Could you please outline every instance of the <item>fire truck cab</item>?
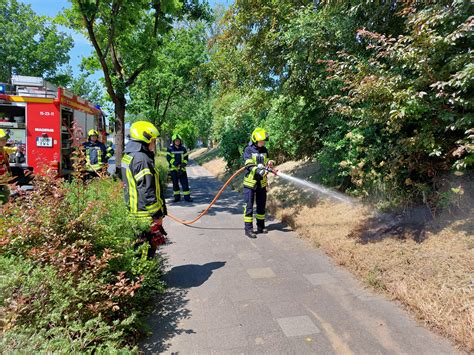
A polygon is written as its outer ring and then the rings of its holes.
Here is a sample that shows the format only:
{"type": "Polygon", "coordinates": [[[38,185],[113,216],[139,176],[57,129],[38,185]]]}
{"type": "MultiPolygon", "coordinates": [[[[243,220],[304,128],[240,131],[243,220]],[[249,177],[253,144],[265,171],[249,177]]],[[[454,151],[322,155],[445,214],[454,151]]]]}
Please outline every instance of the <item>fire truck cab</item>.
{"type": "Polygon", "coordinates": [[[70,174],[72,170],[71,156],[73,148],[73,140],[86,141],[88,130],[94,129],[100,132],[100,140],[105,143],[106,137],[105,117],[100,109],[88,101],[83,99],[63,88],[54,85],[39,77],[13,76],[10,84],[0,84],[0,127],[8,132],[10,137],[10,143],[18,148],[18,153],[10,159],[13,170],[28,169],[38,174],[53,169],[61,176],[70,174]]]}

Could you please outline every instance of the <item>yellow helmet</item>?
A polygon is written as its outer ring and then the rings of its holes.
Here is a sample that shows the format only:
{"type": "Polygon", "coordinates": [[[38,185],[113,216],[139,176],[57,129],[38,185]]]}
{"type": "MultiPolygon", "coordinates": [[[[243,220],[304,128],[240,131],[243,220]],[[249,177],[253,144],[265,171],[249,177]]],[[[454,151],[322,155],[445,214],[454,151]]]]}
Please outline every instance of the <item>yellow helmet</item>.
{"type": "Polygon", "coordinates": [[[99,136],[99,135],[98,131],[97,131],[93,129],[92,129],[88,131],[88,137],[90,137],[94,135],[99,136]]]}
{"type": "Polygon", "coordinates": [[[173,134],[172,139],[173,143],[176,139],[178,139],[182,141],[182,136],[181,138],[180,134],[176,133],[174,134],[173,134]]]}
{"type": "Polygon", "coordinates": [[[131,139],[144,142],[149,144],[152,140],[157,138],[159,134],[158,129],[151,123],[147,121],[137,121],[132,124],[130,128],[130,135],[131,139]]]}
{"type": "Polygon", "coordinates": [[[0,129],[0,139],[5,138],[3,139],[7,139],[8,137],[7,133],[2,129],[0,129]]]}
{"type": "Polygon", "coordinates": [[[269,136],[265,129],[258,127],[252,132],[251,139],[253,143],[255,143],[259,141],[268,141],[269,136]]]}

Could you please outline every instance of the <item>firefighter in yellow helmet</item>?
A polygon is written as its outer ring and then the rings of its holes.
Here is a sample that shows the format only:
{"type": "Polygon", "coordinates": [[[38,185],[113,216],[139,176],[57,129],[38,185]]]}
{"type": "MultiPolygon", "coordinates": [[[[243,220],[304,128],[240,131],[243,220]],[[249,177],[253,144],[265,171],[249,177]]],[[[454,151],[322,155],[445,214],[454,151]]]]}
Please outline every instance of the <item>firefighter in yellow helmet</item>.
{"type": "Polygon", "coordinates": [[[9,179],[11,178],[11,171],[9,163],[9,153],[6,148],[8,137],[7,133],[2,129],[0,129],[0,204],[6,203],[8,200],[10,195],[10,191],[7,184],[9,179]]]}
{"type": "Polygon", "coordinates": [[[82,144],[85,150],[87,177],[85,178],[90,178],[99,176],[99,174],[104,166],[107,160],[107,153],[106,148],[104,144],[98,140],[99,134],[97,130],[91,129],[88,133],[88,140],[82,144]]]}
{"type": "Polygon", "coordinates": [[[151,245],[147,255],[151,258],[155,255],[157,247],[165,242],[164,236],[167,235],[162,226],[162,222],[163,218],[166,214],[166,207],[165,202],[160,184],[159,172],[155,165],[154,161],[156,145],[156,140],[159,134],[157,129],[152,123],[145,121],[137,121],[132,124],[130,130],[130,140],[127,144],[122,159],[122,164],[121,168],[125,191],[125,202],[128,207],[130,215],[142,221],[149,221],[151,226],[150,230],[142,234],[142,239],[146,239],[151,245]]]}
{"type": "Polygon", "coordinates": [[[183,144],[182,137],[176,133],[172,137],[172,142],[167,151],[167,159],[169,166],[169,173],[172,179],[173,185],[174,202],[180,202],[180,183],[183,191],[184,201],[191,202],[193,201],[191,197],[186,167],[188,163],[188,157],[189,153],[183,144]]]}
{"type": "Polygon", "coordinates": [[[251,140],[245,149],[243,155],[244,164],[248,168],[243,182],[244,188],[244,219],[245,235],[250,238],[256,238],[256,234],[253,228],[254,201],[256,204],[256,213],[255,213],[257,228],[257,233],[267,233],[265,226],[265,216],[267,192],[267,171],[266,169],[273,166],[273,161],[268,159],[268,151],[265,144],[269,136],[267,132],[262,128],[256,128],[251,135],[251,140]]]}

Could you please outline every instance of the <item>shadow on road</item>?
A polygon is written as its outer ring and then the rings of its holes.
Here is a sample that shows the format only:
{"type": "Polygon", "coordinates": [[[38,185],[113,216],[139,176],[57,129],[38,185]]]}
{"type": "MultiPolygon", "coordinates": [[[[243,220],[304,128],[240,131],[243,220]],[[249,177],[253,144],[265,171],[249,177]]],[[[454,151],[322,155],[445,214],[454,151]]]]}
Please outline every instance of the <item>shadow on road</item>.
{"type": "Polygon", "coordinates": [[[213,272],[213,271],[222,267],[227,263],[219,260],[218,262],[213,262],[202,265],[192,264],[177,266],[173,267],[165,276],[165,280],[169,288],[170,287],[176,287],[184,289],[201,286],[205,282],[209,279],[213,272]]]}
{"type": "Polygon", "coordinates": [[[268,223],[267,226],[267,230],[270,231],[274,231],[289,232],[293,232],[293,230],[282,222],[275,222],[271,223],[268,223]]]}
{"type": "Polygon", "coordinates": [[[174,267],[163,277],[168,287],[164,295],[158,298],[155,309],[150,315],[147,322],[148,327],[153,330],[151,336],[143,340],[140,347],[145,353],[161,353],[166,351],[169,347],[168,341],[178,335],[184,333],[196,333],[191,329],[179,326],[182,321],[191,317],[191,311],[186,307],[189,301],[187,295],[189,288],[200,286],[210,278],[214,270],[224,267],[227,262],[217,261],[201,265],[193,264],[183,265],[174,267]]]}
{"type": "Polygon", "coordinates": [[[186,298],[187,291],[183,289],[170,287],[158,300],[155,308],[148,318],[147,325],[153,332],[150,337],[143,340],[140,347],[145,353],[161,353],[165,351],[169,348],[168,340],[182,333],[194,333],[193,329],[183,329],[179,327],[179,323],[183,320],[191,317],[191,313],[186,307],[188,301],[186,298]]]}

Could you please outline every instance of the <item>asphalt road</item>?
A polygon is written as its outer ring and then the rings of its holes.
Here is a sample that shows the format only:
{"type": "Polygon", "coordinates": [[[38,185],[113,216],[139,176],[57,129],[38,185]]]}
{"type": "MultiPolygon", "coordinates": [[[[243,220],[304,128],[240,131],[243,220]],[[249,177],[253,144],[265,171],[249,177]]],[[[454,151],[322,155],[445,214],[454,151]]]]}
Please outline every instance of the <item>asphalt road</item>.
{"type": "MultiPolygon", "coordinates": [[[[153,334],[140,345],[144,353],[193,354],[451,354],[457,352],[448,341],[423,328],[395,303],[367,290],[345,270],[333,264],[325,254],[298,238],[296,233],[274,220],[268,222],[270,232],[253,240],[246,238],[243,233],[242,203],[240,194],[228,190],[209,214],[192,227],[179,225],[168,218],[164,223],[172,242],[161,250],[166,263],[168,291],[157,302],[156,310],[148,320],[153,334]]],[[[205,208],[222,184],[202,167],[193,165],[188,170],[194,203],[169,204],[169,211],[179,217],[190,219],[205,208]]]]}

